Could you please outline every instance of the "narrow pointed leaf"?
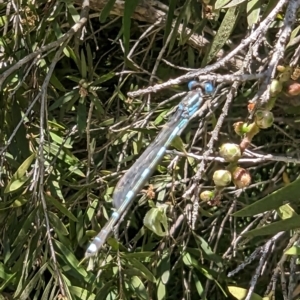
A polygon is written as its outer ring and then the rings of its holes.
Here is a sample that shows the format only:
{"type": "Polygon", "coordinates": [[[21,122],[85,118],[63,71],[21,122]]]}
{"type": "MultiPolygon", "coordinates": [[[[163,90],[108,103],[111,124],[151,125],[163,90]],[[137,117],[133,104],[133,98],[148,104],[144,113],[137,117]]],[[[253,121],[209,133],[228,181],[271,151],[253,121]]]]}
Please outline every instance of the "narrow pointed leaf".
{"type": "Polygon", "coordinates": [[[166,285],[161,282],[163,281],[159,281],[158,283],[157,290],[157,299],[159,300],[163,300],[167,299],[166,294],[166,285]]]}
{"type": "Polygon", "coordinates": [[[214,9],[217,10],[222,8],[227,4],[232,0],[218,0],[215,2],[214,9]]]}
{"type": "Polygon", "coordinates": [[[167,18],[164,30],[164,45],[171,31],[172,26],[173,22],[175,7],[176,9],[177,0],[173,0],[169,1],[169,4],[167,18]]]}
{"type": "Polygon", "coordinates": [[[45,271],[48,266],[48,263],[45,263],[35,274],[30,280],[25,287],[22,292],[18,297],[18,299],[22,300],[26,300],[30,299],[30,295],[33,290],[36,286],[42,275],[45,271]]]}
{"type": "Polygon", "coordinates": [[[298,197],[300,193],[300,179],[298,179],[286,186],[261,199],[233,214],[233,216],[237,217],[252,216],[267,211],[278,208],[282,205],[288,202],[298,201],[298,197]]]}
{"type": "Polygon", "coordinates": [[[136,297],[142,300],[146,300],[150,299],[148,295],[147,291],[143,283],[139,277],[135,276],[134,275],[129,283],[129,284],[132,290],[133,290],[136,297]]]}
{"type": "Polygon", "coordinates": [[[10,193],[20,188],[28,179],[27,175],[26,177],[25,175],[28,170],[30,167],[35,157],[35,155],[34,153],[28,157],[21,165],[12,177],[10,181],[6,187],[4,191],[4,193],[10,193]]]}
{"type": "Polygon", "coordinates": [[[231,8],[237,6],[242,3],[247,1],[249,0],[232,0],[231,2],[226,5],[225,5],[221,8],[231,8]]]}
{"type": "Polygon", "coordinates": [[[131,262],[132,266],[132,267],[137,269],[143,274],[145,278],[151,282],[155,282],[155,276],[151,273],[147,267],[138,260],[133,258],[134,259],[126,259],[131,262]]]}
{"type": "Polygon", "coordinates": [[[207,53],[203,60],[202,65],[203,66],[207,65],[211,60],[215,58],[216,54],[220,51],[225,44],[229,38],[231,34],[238,19],[238,15],[239,10],[238,7],[233,7],[228,9],[224,18],[217,32],[216,36],[215,36],[210,49],[207,53]]]}
{"type": "MultiPolygon", "coordinates": [[[[246,297],[248,293],[248,289],[241,288],[236,286],[228,286],[228,289],[230,293],[234,296],[236,300],[244,300],[246,297]]],[[[250,300],[262,300],[263,298],[257,294],[256,293],[252,293],[250,300]]]]}
{"type": "Polygon", "coordinates": [[[129,1],[126,1],[125,3],[123,21],[123,36],[125,51],[125,56],[127,55],[129,51],[130,35],[131,21],[131,17],[139,1],[140,0],[133,0],[129,1]]]}
{"type": "Polygon", "coordinates": [[[67,229],[60,219],[53,213],[49,211],[48,213],[49,217],[50,220],[53,227],[55,231],[60,232],[58,233],[67,236],[69,234],[67,229]]]}
{"type": "Polygon", "coordinates": [[[250,27],[258,22],[261,9],[260,1],[258,0],[250,0],[247,4],[247,16],[248,26],[250,27]]]}
{"type": "Polygon", "coordinates": [[[44,195],[45,195],[46,200],[53,204],[62,214],[68,217],[72,220],[76,222],[78,222],[77,218],[64,206],[58,201],[54,198],[45,193],[44,195]]]}
{"type": "Polygon", "coordinates": [[[117,0],[109,0],[105,5],[103,9],[101,11],[100,16],[99,18],[101,23],[104,23],[109,15],[110,12],[114,5],[116,1],[117,0]]]}
{"type": "Polygon", "coordinates": [[[300,247],[296,246],[293,246],[286,251],[285,252],[284,254],[289,255],[295,255],[300,256],[300,247]]]}
{"type": "Polygon", "coordinates": [[[296,216],[285,220],[278,221],[260,228],[255,229],[247,232],[243,235],[247,237],[251,237],[267,235],[273,235],[279,232],[283,231],[287,231],[295,229],[298,229],[300,226],[300,216],[296,216]]]}
{"type": "Polygon", "coordinates": [[[83,49],[81,52],[81,74],[82,78],[86,79],[87,77],[87,67],[85,55],[83,49]]]}
{"type": "Polygon", "coordinates": [[[87,290],[83,288],[76,286],[70,286],[69,289],[72,295],[76,296],[76,299],[87,300],[95,300],[96,298],[95,294],[94,294],[89,290],[87,290]]]}

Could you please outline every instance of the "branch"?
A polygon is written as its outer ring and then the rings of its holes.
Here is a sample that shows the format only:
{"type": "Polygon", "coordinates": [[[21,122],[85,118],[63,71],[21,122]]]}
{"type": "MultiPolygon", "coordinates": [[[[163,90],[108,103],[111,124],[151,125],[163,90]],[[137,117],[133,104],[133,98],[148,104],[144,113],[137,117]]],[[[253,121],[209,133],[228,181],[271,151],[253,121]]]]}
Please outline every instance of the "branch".
{"type": "MultiPolygon", "coordinates": [[[[159,26],[162,26],[166,24],[166,19],[167,15],[164,11],[157,9],[153,6],[154,4],[160,7],[164,5],[157,1],[151,1],[141,0],[136,7],[134,12],[132,15],[132,19],[153,24],[159,22],[159,26]]],[[[204,50],[202,49],[207,46],[212,42],[201,36],[195,33],[188,38],[187,44],[198,50],[204,50]]],[[[123,16],[124,12],[125,1],[117,0],[112,8],[110,12],[111,15],[123,16]]],[[[243,63],[243,60],[235,57],[232,57],[227,63],[227,67],[234,71],[236,71],[240,69],[243,63]]],[[[104,8],[108,1],[109,0],[90,0],[90,8],[95,11],[100,11],[104,8]]],[[[179,36],[184,29],[184,35],[186,36],[190,35],[191,30],[188,28],[179,25],[178,32],[179,36]]],[[[224,57],[224,51],[222,50],[217,54],[217,58],[221,58],[224,57]]],[[[76,0],[73,2],[77,5],[81,5],[81,0],[76,0]]]]}

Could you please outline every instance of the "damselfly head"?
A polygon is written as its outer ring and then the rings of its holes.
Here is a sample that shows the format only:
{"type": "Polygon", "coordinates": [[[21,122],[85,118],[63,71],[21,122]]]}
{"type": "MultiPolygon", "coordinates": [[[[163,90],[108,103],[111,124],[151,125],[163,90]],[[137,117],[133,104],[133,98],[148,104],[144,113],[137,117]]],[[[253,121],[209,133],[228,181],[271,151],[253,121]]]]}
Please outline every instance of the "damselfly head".
{"type": "Polygon", "coordinates": [[[188,86],[189,90],[197,90],[195,89],[200,88],[207,94],[212,94],[214,91],[214,87],[212,83],[210,82],[198,82],[194,80],[188,83],[188,86]]]}

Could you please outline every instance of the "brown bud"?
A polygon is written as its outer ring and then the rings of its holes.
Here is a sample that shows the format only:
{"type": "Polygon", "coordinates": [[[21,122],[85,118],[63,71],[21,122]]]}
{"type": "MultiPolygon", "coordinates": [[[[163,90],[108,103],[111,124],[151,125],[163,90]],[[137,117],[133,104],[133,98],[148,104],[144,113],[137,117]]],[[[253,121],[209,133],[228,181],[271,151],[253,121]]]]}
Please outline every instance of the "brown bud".
{"type": "Polygon", "coordinates": [[[236,187],[239,188],[244,188],[250,185],[251,181],[251,177],[249,172],[245,169],[240,167],[237,167],[233,172],[233,181],[236,187]]]}
{"type": "Polygon", "coordinates": [[[295,82],[291,83],[291,84],[287,86],[287,90],[286,91],[289,96],[296,96],[300,94],[300,84],[296,82],[295,82]]]}

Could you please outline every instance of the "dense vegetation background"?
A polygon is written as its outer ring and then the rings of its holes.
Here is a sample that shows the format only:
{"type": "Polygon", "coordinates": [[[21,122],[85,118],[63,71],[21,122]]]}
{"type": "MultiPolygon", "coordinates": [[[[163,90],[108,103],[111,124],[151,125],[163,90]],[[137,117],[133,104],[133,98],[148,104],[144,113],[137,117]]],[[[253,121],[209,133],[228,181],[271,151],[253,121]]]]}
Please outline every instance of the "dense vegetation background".
{"type": "Polygon", "coordinates": [[[0,182],[1,186],[0,205],[0,283],[1,299],[254,299],[296,299],[300,293],[298,263],[299,247],[299,137],[300,90],[298,61],[300,49],[298,1],[223,0],[119,1],[71,1],[18,1],[0,1],[0,135],[1,143],[0,182]],[[193,79],[213,82],[216,90],[180,137],[176,139],[122,222],[96,257],[84,259],[84,253],[93,236],[104,226],[112,211],[112,193],[117,182],[158,134],[187,90],[187,82],[193,79]]]}

